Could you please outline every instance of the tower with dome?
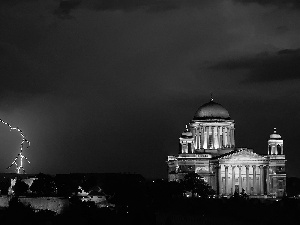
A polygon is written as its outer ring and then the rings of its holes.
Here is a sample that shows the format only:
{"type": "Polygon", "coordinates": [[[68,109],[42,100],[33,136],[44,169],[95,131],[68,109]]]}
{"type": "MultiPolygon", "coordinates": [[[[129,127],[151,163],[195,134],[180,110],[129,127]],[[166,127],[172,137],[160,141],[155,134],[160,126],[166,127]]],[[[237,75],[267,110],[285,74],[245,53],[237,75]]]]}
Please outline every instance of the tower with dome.
{"type": "Polygon", "coordinates": [[[283,197],[286,191],[285,155],[283,149],[283,141],[280,135],[277,133],[275,128],[268,141],[268,148],[266,148],[266,155],[260,155],[256,153],[251,149],[245,148],[237,148],[235,145],[235,123],[231,118],[228,111],[221,105],[217,103],[212,98],[209,102],[201,106],[196,112],[193,118],[187,126],[185,131],[181,135],[179,139],[179,153],[175,156],[168,156],[168,181],[181,181],[187,173],[197,173],[214,189],[219,196],[229,196],[235,193],[245,192],[252,197],[283,197]]]}

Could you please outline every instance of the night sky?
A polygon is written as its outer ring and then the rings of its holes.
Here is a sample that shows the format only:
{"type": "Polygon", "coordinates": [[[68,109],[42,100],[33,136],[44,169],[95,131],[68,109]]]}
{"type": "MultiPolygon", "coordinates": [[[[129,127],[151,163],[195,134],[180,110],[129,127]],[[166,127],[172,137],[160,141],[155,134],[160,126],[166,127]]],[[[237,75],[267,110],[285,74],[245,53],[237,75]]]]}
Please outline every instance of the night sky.
{"type": "MultiPolygon", "coordinates": [[[[167,177],[166,156],[178,153],[178,138],[198,108],[209,100],[212,92],[215,101],[223,105],[229,112],[236,125],[236,147],[248,147],[261,154],[267,154],[267,141],[274,128],[282,135],[287,162],[287,176],[300,176],[300,151],[299,147],[300,131],[300,6],[299,0],[231,0],[81,0],[0,0],[0,118],[21,128],[32,145],[24,154],[32,163],[24,165],[27,173],[114,172],[139,173],[148,178],[167,177]]],[[[18,153],[21,136],[15,131],[10,132],[8,127],[0,124],[0,172],[14,172],[6,169],[18,153]]]]}

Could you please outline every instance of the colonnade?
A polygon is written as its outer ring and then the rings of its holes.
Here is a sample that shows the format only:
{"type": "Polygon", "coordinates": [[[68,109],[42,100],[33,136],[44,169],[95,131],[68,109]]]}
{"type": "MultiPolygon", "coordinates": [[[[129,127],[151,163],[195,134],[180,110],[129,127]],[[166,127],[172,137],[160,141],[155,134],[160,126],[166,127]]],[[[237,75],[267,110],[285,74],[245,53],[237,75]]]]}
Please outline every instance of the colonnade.
{"type": "Polygon", "coordinates": [[[194,132],[195,142],[195,149],[215,149],[226,148],[230,148],[235,146],[234,131],[234,127],[232,126],[200,126],[196,128],[195,128],[194,132]]]}
{"type": "Polygon", "coordinates": [[[218,194],[224,195],[233,194],[236,192],[241,193],[243,188],[247,194],[254,195],[252,194],[263,195],[269,192],[269,165],[223,165],[224,169],[222,174],[221,166],[216,167],[217,171],[216,177],[217,179],[216,186],[218,194]],[[242,168],[245,167],[245,173],[242,173],[242,168]],[[236,168],[238,168],[238,172],[236,175],[236,168]],[[244,185],[243,184],[243,179],[245,180],[244,185]],[[259,172],[259,174],[256,173],[259,172]]]}

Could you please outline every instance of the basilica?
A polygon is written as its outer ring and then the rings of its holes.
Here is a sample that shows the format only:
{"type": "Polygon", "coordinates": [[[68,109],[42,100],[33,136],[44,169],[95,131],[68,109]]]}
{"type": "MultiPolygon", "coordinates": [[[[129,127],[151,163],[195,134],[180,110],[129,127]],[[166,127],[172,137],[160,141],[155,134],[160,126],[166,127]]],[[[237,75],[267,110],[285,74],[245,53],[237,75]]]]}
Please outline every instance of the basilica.
{"type": "Polygon", "coordinates": [[[229,196],[238,193],[244,192],[253,197],[284,197],[286,190],[285,156],[283,149],[283,140],[274,127],[274,132],[270,136],[266,150],[266,154],[262,155],[255,153],[253,149],[243,148],[237,148],[235,145],[235,122],[231,118],[228,111],[221,105],[217,103],[211,98],[209,102],[203,105],[199,108],[179,139],[179,154],[175,156],[168,156],[168,181],[181,181],[187,173],[197,173],[214,189],[219,196],[229,196]]]}

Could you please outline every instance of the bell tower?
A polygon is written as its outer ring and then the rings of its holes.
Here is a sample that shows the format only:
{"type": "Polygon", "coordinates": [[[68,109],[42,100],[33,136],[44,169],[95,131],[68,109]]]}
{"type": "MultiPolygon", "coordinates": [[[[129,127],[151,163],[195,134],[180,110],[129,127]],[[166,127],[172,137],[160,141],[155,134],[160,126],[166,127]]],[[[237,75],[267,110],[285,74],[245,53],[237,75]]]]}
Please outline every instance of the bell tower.
{"type": "Polygon", "coordinates": [[[283,148],[283,141],[280,135],[276,132],[276,128],[274,128],[274,130],[273,134],[270,135],[270,139],[268,141],[268,155],[284,155],[283,148]]]}
{"type": "Polygon", "coordinates": [[[179,139],[179,154],[185,154],[183,153],[189,154],[187,153],[191,154],[195,153],[194,150],[194,140],[193,135],[189,130],[187,124],[186,126],[186,131],[184,131],[179,139]]]}
{"type": "Polygon", "coordinates": [[[269,187],[270,194],[277,197],[282,197],[285,195],[286,191],[286,170],[285,166],[286,162],[284,153],[283,148],[283,140],[281,136],[276,132],[276,128],[274,128],[274,132],[270,136],[269,140],[268,141],[268,151],[269,165],[269,169],[267,169],[269,176],[270,183],[268,183],[269,187]]]}

